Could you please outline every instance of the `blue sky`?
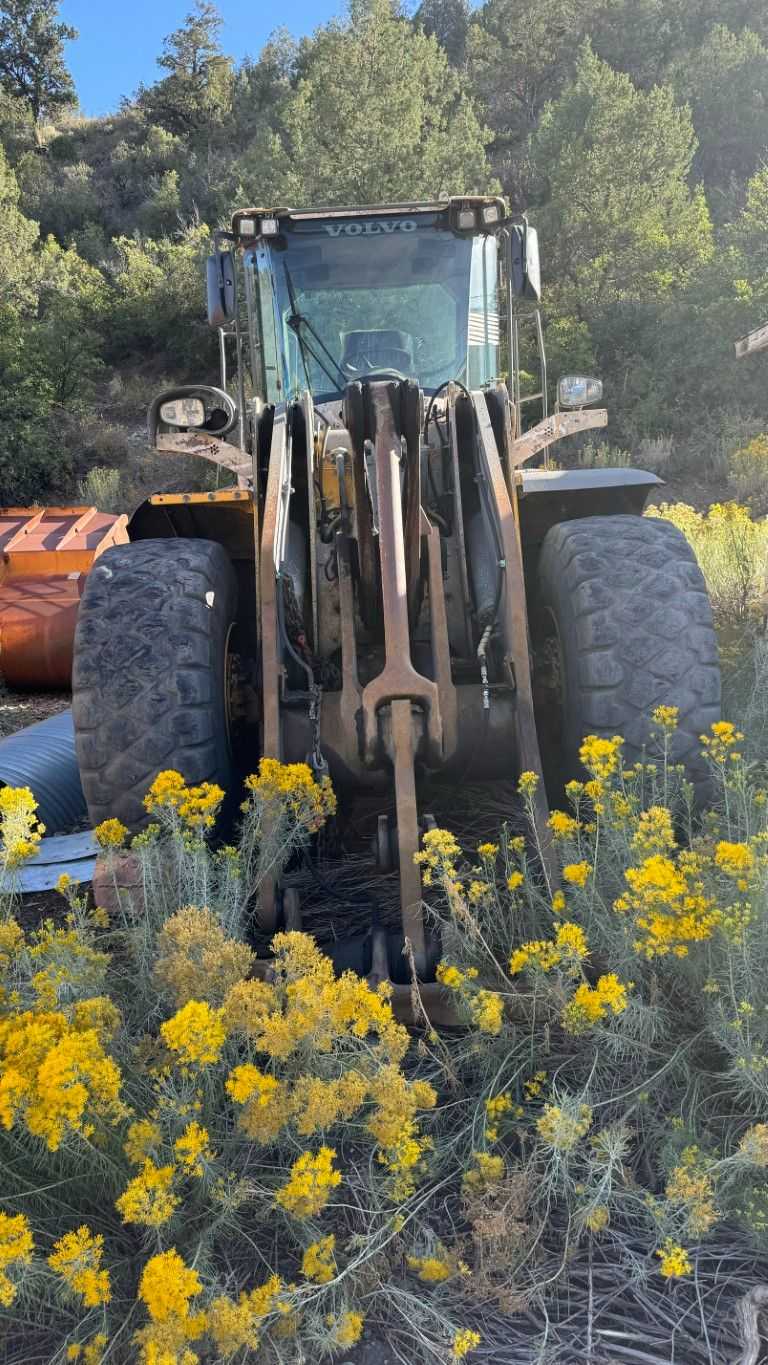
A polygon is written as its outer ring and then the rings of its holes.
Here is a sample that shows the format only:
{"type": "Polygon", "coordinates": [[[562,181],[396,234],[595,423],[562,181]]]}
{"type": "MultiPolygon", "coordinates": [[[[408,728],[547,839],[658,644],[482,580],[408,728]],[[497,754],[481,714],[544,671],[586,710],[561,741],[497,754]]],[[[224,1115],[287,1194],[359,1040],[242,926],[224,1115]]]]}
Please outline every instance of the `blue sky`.
{"type": "MultiPolygon", "coordinates": [[[[115,110],[123,96],[130,96],[141,82],[150,83],[162,74],[155,65],[165,36],[180,26],[193,0],[123,0],[108,5],[102,0],[61,0],[60,17],[79,31],[79,39],[67,45],[66,60],[73,75],[84,114],[94,117],[115,110]]],[[[225,21],[221,39],[225,51],[235,57],[257,56],[270,32],[280,25],[298,36],[307,33],[345,9],[344,0],[292,0],[283,6],[245,4],[243,0],[219,0],[218,7],[225,21]]]]}

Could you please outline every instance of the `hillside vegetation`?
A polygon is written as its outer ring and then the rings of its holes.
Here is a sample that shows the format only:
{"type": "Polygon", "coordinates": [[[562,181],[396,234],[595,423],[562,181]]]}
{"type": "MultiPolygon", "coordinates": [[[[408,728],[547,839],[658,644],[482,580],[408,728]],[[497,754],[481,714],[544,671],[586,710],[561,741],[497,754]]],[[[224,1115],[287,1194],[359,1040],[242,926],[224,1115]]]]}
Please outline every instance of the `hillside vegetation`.
{"type": "Polygon", "coordinates": [[[493,0],[471,11],[465,0],[427,0],[411,15],[388,0],[352,0],[347,15],[298,40],[280,29],[258,55],[236,62],[221,49],[219,15],[212,4],[200,2],[159,53],[158,81],[127,96],[109,118],[87,119],[77,114],[52,0],[3,0],[0,17],[0,503],[70,495],[92,467],[130,467],[132,482],[162,481],[163,472],[142,449],[141,421],[147,397],[165,377],[215,378],[216,349],[204,321],[202,262],[212,233],[239,203],[367,202],[502,188],[516,210],[528,210],[542,236],[550,374],[579,369],[602,374],[613,424],[601,460],[618,448],[673,476],[722,484],[730,458],[766,426],[765,368],[759,359],[736,362],[732,341],[768,316],[768,14],[761,0],[493,0]],[[36,13],[51,36],[41,59],[27,71],[14,52],[36,13]]]}

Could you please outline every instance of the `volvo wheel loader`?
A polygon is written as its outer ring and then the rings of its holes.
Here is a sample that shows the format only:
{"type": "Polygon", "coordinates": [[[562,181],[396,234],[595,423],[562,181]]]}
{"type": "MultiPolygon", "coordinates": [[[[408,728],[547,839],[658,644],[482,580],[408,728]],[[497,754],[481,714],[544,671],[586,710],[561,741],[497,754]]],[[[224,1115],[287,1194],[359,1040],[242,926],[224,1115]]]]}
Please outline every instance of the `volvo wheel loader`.
{"type": "MultiPolygon", "coordinates": [[[[220,335],[221,383],[183,386],[157,395],[149,414],[150,441],[161,452],[195,454],[218,465],[232,484],[215,492],[155,494],[132,515],[128,544],[105,551],[88,577],[76,636],[73,707],[82,780],[93,822],[115,815],[135,829],[144,817],[142,798],[158,770],[177,767],[191,783],[211,779],[230,791],[264,754],[329,772],[347,810],[364,795],[381,806],[374,839],[380,866],[399,870],[401,934],[373,932],[357,968],[392,977],[408,997],[403,938],[427,994],[439,951],[424,920],[416,854],[427,813],[420,793],[437,774],[452,784],[515,778],[524,769],[540,774],[538,819],[545,834],[547,790],[576,773],[583,735],[623,733],[630,761],[642,754],[651,710],[662,702],[680,708],[674,755],[702,782],[698,737],[719,715],[720,681],[710,607],[701,574],[686,541],[668,522],[641,516],[656,476],[634,469],[563,470],[548,461],[555,442],[607,423],[600,382],[583,375],[561,378],[551,412],[541,321],[537,234],[497,197],[460,197],[435,202],[327,209],[248,208],[237,212],[208,262],[208,312],[220,335]]],[[[264,893],[256,915],[266,935],[281,921],[280,887],[264,893]]]]}

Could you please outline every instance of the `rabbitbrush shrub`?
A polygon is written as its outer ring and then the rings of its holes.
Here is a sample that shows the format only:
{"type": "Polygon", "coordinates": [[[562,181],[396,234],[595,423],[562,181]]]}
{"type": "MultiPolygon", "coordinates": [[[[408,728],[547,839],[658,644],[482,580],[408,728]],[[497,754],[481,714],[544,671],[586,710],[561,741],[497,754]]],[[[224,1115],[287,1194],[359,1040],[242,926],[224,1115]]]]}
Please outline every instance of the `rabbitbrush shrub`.
{"type": "MultiPolygon", "coordinates": [[[[694,1340],[709,1338],[704,1299],[716,1265],[736,1255],[736,1294],[757,1276],[768,1244],[768,1016],[764,987],[768,945],[768,804],[763,769],[741,757],[741,733],[726,721],[701,738],[711,771],[711,809],[699,819],[685,777],[667,759],[676,710],[661,706],[654,715],[654,744],[643,762],[625,768],[620,739],[587,737],[580,754],[585,769],[543,831],[503,831],[471,852],[450,829],[430,830],[419,855],[430,913],[440,925],[444,950],[437,974],[463,1025],[440,1033],[428,1023],[411,1037],[393,1017],[387,993],[348,973],[338,976],[307,935],[282,932],[273,941],[274,971],[260,980],[246,933],[255,894],[334,813],[333,793],[304,767],[265,760],[248,786],[237,845],[213,848],[209,836],[223,793],[213,786],[187,787],[177,772],[161,773],[146,799],[153,823],[129,843],[139,885],[106,912],[61,878],[62,914],[32,930],[21,926],[17,896],[6,892],[0,933],[0,1161],[0,1291],[7,1359],[193,1365],[197,1362],[345,1360],[360,1338],[384,1342],[406,1362],[570,1360],[575,1309],[592,1312],[592,1268],[668,1320],[670,1334],[695,1311],[694,1340]]],[[[5,885],[40,839],[31,793],[0,790],[5,885]]],[[[96,830],[117,885],[128,833],[111,819],[96,830]]],[[[535,776],[523,773],[518,796],[532,823],[535,776]]]]}

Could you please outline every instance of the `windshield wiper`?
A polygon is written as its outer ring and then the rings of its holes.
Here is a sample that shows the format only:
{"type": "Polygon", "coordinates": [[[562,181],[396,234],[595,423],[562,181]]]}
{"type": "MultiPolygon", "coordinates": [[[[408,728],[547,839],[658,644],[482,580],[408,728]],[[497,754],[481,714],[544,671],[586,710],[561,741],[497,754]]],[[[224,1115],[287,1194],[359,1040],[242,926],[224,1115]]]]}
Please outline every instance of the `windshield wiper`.
{"type": "Polygon", "coordinates": [[[308,353],[334,386],[342,390],[346,387],[347,379],[340,365],[325,344],[310,320],[298,310],[293,282],[290,275],[287,263],[283,265],[292,312],[286,323],[296,334],[301,352],[308,385],[312,388],[307,357],[308,353]],[[330,363],[337,371],[336,376],[315,349],[308,342],[305,331],[309,333],[330,363]]]}

